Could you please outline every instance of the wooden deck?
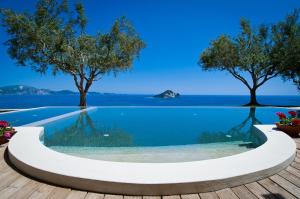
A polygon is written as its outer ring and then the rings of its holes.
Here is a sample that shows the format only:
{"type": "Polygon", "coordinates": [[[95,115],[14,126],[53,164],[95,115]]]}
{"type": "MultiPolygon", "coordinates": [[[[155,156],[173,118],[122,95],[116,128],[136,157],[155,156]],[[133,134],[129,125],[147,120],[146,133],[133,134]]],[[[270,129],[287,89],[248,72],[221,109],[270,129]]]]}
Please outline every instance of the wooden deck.
{"type": "Polygon", "coordinates": [[[278,173],[270,177],[251,183],[235,187],[223,189],[214,192],[194,194],[184,195],[160,196],[132,196],[114,195],[102,193],[95,193],[65,188],[41,182],[24,175],[15,169],[7,160],[7,155],[6,146],[0,146],[0,199],[10,198],[13,199],[27,199],[25,198],[36,199],[50,198],[57,199],[63,198],[72,199],[161,199],[232,199],[289,199],[300,198],[300,139],[294,139],[297,144],[297,155],[293,163],[285,169],[278,173]]]}

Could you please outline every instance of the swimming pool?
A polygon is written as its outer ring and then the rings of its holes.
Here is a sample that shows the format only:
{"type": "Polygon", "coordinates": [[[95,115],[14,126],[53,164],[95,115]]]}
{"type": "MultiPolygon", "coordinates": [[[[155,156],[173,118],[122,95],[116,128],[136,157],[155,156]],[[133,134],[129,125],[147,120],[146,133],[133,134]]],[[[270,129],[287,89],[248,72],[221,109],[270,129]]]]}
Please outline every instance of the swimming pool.
{"type": "Polygon", "coordinates": [[[25,109],[16,111],[1,113],[0,116],[0,120],[4,120],[9,122],[12,126],[20,126],[42,120],[60,115],[78,110],[81,108],[77,107],[41,107],[39,108],[25,109]]]}
{"type": "Polygon", "coordinates": [[[124,162],[179,162],[194,161],[224,157],[248,151],[257,147],[266,142],[253,129],[253,124],[274,124],[277,120],[275,113],[279,111],[287,111],[283,108],[269,108],[225,107],[123,107],[100,107],[95,109],[52,122],[44,125],[45,131],[41,140],[44,145],[56,151],[76,156],[100,160],[124,162]]]}
{"type": "Polygon", "coordinates": [[[11,163],[24,173],[41,180],[66,187],[97,192],[133,195],[167,195],[196,193],[213,191],[248,183],[273,175],[285,168],[294,160],[296,153],[296,144],[289,136],[282,132],[277,130],[275,125],[251,125],[257,123],[272,123],[276,121],[275,112],[288,110],[279,108],[211,107],[115,107],[90,107],[89,109],[77,111],[35,123],[40,127],[29,126],[15,128],[19,132],[13,136],[8,145],[8,156],[11,163]]]}

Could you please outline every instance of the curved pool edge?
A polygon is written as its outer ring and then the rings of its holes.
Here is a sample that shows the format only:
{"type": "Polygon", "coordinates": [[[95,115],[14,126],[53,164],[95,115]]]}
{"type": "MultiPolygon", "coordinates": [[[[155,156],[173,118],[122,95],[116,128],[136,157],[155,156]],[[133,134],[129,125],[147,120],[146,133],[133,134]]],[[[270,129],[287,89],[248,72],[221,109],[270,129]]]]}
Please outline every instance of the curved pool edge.
{"type": "Polygon", "coordinates": [[[72,156],[53,151],[45,146],[40,142],[39,137],[43,132],[43,127],[21,127],[17,128],[18,133],[10,140],[8,147],[9,159],[18,169],[31,176],[44,181],[67,187],[83,190],[106,193],[136,195],[163,195],[182,194],[213,191],[252,182],[274,174],[280,171],[289,165],[294,159],[296,152],[296,144],[290,137],[283,133],[275,130],[273,125],[259,125],[255,127],[261,135],[265,136],[267,140],[264,144],[257,148],[247,152],[222,158],[190,162],[168,163],[143,163],[113,162],[89,159],[72,156]]]}

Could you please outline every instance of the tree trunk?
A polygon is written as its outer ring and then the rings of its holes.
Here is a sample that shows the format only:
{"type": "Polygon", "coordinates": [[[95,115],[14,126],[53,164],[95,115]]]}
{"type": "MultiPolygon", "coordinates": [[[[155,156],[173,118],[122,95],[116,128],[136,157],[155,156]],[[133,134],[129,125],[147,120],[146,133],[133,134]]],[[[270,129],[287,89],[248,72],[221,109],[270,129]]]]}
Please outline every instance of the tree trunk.
{"type": "Polygon", "coordinates": [[[244,106],[259,106],[261,105],[257,102],[256,95],[256,88],[252,88],[251,90],[250,88],[250,102],[244,106]]]}
{"type": "Polygon", "coordinates": [[[87,106],[86,99],[86,95],[87,93],[83,91],[80,91],[80,102],[79,106],[86,107],[87,106]]]}
{"type": "MultiPolygon", "coordinates": [[[[88,91],[92,84],[96,75],[95,76],[95,71],[92,73],[91,73],[89,77],[85,77],[85,73],[84,75],[83,72],[78,76],[75,74],[73,76],[74,81],[77,88],[80,94],[80,101],[79,106],[84,107],[88,106],[87,105],[86,98],[86,94],[87,96],[88,91]],[[85,81],[86,79],[86,83],[85,81]]],[[[81,69],[82,71],[83,71],[83,69],[81,69]]]]}

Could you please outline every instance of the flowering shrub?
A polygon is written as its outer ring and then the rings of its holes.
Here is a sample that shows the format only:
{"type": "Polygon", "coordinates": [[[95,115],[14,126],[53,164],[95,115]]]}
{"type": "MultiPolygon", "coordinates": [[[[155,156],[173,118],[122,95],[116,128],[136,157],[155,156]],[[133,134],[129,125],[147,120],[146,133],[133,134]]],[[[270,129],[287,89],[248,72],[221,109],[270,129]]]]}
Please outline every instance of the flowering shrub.
{"type": "Polygon", "coordinates": [[[11,127],[9,123],[5,121],[0,121],[0,136],[2,136],[7,140],[8,140],[16,133],[15,129],[11,127]]]}
{"type": "Polygon", "coordinates": [[[292,125],[295,126],[300,125],[300,119],[295,118],[291,120],[292,125]]]}
{"type": "Polygon", "coordinates": [[[282,125],[296,126],[300,125],[300,119],[295,117],[297,116],[297,113],[295,111],[290,111],[288,112],[289,116],[287,116],[283,113],[281,112],[277,112],[276,114],[279,118],[280,122],[278,122],[282,125]]]}
{"type": "Polygon", "coordinates": [[[5,121],[0,121],[0,127],[1,127],[5,128],[9,126],[9,123],[5,121]]]}
{"type": "Polygon", "coordinates": [[[297,115],[298,114],[294,111],[289,111],[288,113],[290,114],[292,118],[295,118],[297,115]]]}

